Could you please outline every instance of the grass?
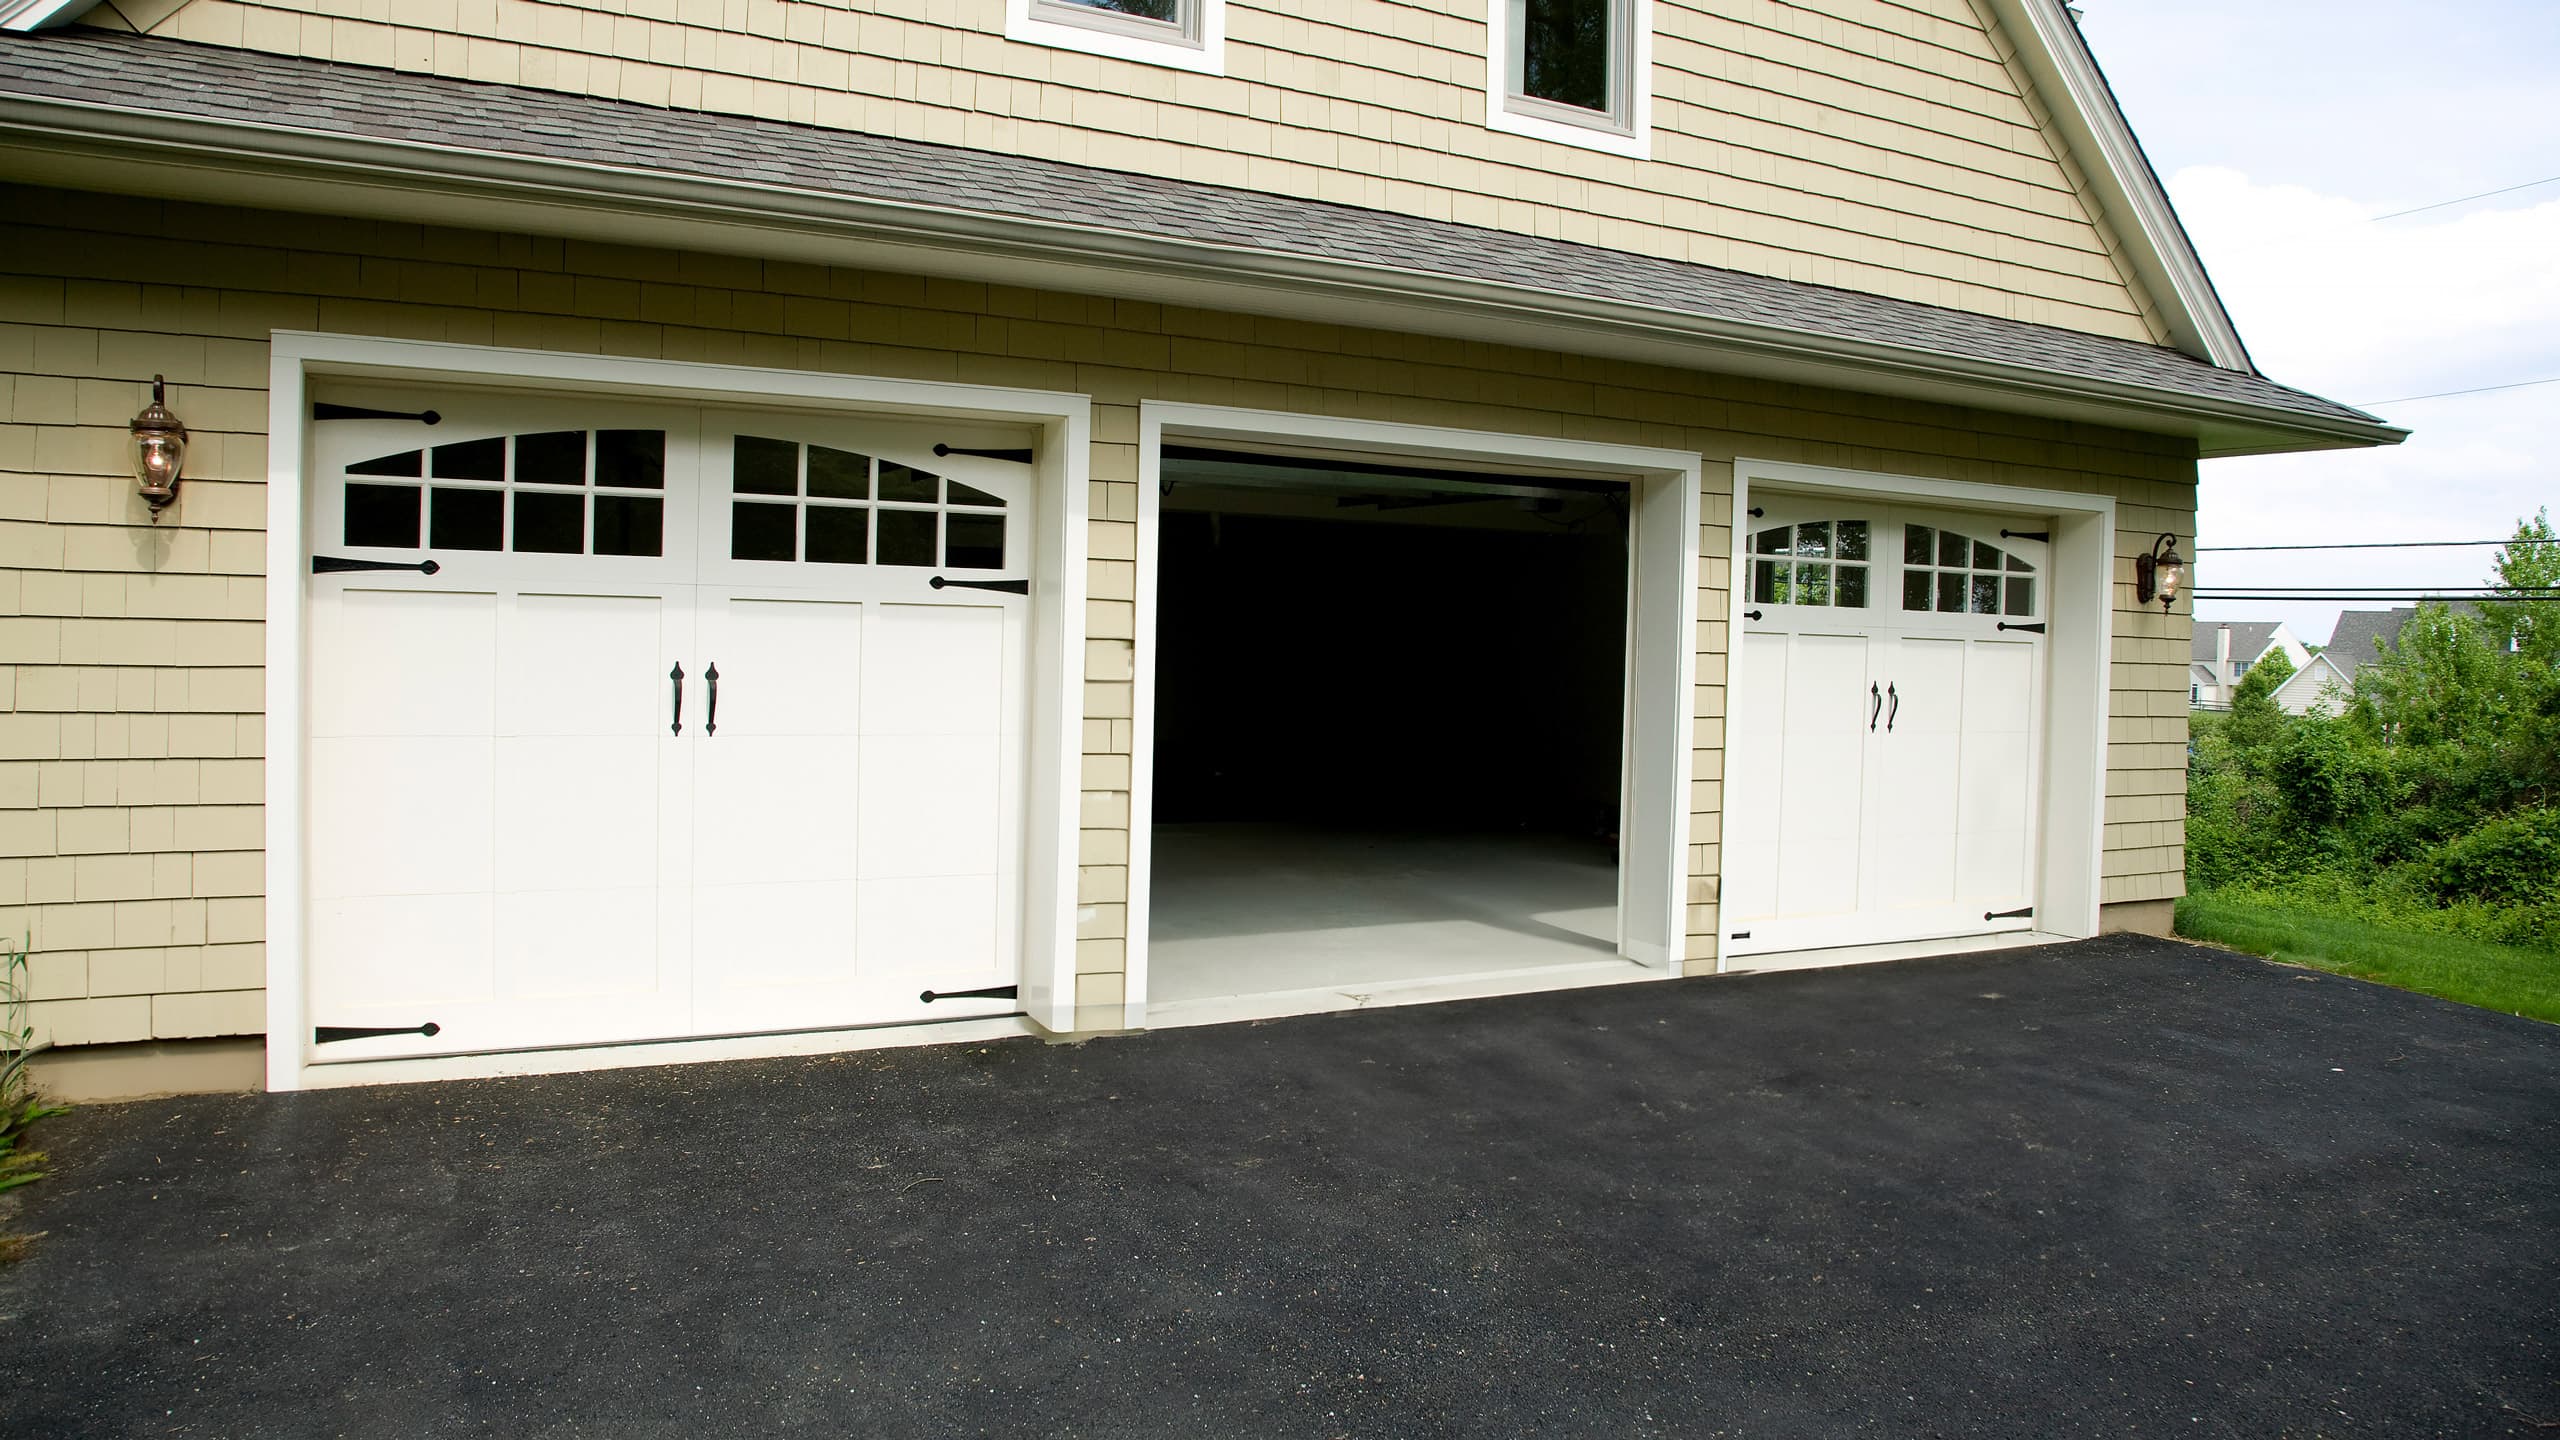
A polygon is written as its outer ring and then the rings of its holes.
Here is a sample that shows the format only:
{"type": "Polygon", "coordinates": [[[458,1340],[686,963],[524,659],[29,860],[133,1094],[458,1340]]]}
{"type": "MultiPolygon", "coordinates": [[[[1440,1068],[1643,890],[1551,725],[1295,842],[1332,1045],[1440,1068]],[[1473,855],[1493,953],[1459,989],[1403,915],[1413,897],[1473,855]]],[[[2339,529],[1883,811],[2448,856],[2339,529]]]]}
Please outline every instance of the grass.
{"type": "Polygon", "coordinates": [[[2373,922],[2208,892],[2178,901],[2175,927],[2182,936],[2281,961],[2386,984],[2492,1010],[2560,1024],[2560,954],[2452,935],[2395,928],[2373,922]]]}

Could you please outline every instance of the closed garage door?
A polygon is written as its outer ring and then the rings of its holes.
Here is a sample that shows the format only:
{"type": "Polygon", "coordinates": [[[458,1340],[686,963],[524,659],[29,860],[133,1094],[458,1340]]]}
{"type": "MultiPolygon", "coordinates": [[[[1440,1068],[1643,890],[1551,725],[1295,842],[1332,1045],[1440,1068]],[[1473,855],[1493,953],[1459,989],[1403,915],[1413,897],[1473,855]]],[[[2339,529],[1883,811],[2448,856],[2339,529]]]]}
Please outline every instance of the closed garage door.
{"type": "Polygon", "coordinates": [[[828,1028],[1009,1013],[1015,985],[1019,934],[1030,468],[1006,458],[934,454],[936,443],[1005,451],[1030,444],[1025,433],[581,399],[353,390],[325,395],[312,451],[307,886],[312,1060],[329,1061],[828,1028]]]}
{"type": "Polygon", "coordinates": [[[1747,602],[1732,691],[1734,742],[1725,950],[1729,956],[2032,929],[2039,852],[2050,548],[2042,529],[1990,516],[1771,497],[1754,513],[1744,559],[1747,602]]]}

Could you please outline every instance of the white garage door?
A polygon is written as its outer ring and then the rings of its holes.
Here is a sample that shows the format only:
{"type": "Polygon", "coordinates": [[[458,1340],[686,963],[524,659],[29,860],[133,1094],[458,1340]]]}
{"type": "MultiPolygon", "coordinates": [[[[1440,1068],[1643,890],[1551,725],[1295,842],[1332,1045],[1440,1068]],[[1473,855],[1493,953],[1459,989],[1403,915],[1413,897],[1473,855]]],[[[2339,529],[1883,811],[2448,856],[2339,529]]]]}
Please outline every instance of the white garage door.
{"type": "Polygon", "coordinates": [[[584,400],[356,390],[327,395],[315,423],[310,594],[307,942],[314,1061],[328,1061],[825,1028],[1010,1013],[1018,969],[1030,487],[1026,433],[584,400]],[[936,456],[937,443],[998,454],[936,456]]]}
{"type": "Polygon", "coordinates": [[[1732,810],[1723,915],[1728,956],[2031,929],[2036,873],[2050,544],[2020,521],[1934,511],[1768,499],[1748,525],[1745,618],[1731,693],[1735,751],[1726,793],[1732,810]]]}

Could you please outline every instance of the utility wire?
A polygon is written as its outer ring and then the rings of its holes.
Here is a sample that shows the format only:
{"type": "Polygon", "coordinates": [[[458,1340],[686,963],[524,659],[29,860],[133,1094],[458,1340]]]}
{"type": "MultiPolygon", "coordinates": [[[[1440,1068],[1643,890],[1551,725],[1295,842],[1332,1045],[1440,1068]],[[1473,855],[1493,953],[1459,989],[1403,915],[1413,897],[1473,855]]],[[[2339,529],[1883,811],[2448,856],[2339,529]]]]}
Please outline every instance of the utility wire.
{"type": "Polygon", "coordinates": [[[2195,547],[2197,553],[2216,553],[2417,548],[2483,547],[2517,545],[2560,544],[2560,538],[2549,539],[2527,538],[2468,541],[2378,542],[2346,542],[2327,544],[2244,545],[2240,546],[2195,547]]]}
{"type": "Polygon", "coordinates": [[[2374,401],[2358,402],[2355,408],[2361,409],[2443,398],[2449,398],[2560,383],[2560,376],[2421,395],[2374,401]]]}
{"type": "Polygon", "coordinates": [[[2539,187],[2560,181],[2560,175],[2535,181],[2396,212],[2370,218],[2372,223],[2453,206],[2476,200],[2539,187]]]}

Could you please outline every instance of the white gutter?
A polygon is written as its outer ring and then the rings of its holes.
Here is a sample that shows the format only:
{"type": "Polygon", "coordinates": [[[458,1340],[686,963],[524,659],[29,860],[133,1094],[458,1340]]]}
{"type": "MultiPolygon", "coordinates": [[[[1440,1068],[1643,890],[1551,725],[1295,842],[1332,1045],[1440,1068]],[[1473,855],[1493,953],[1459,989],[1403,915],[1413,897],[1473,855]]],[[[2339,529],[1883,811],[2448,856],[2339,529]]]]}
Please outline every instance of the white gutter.
{"type": "Polygon", "coordinates": [[[391,217],[434,224],[508,226],[633,243],[667,243],[963,277],[1370,325],[1404,324],[1435,333],[1755,374],[2197,436],[2208,455],[2395,443],[2407,433],[2393,427],[2048,371],[2032,366],[1804,332],[1393,266],[638,168],[515,155],[18,95],[0,99],[0,174],[70,188],[132,187],[185,199],[391,217]]]}
{"type": "Polygon", "coordinates": [[[99,0],[0,0],[0,31],[29,32],[71,23],[94,7],[99,0]]]}
{"type": "Polygon", "coordinates": [[[2164,310],[2175,346],[2224,368],[2255,373],[2251,360],[2195,249],[2064,0],[1985,0],[2016,47],[2018,56],[2073,154],[2103,162],[2082,168],[2106,213],[2113,219],[2139,279],[2164,310]]]}

